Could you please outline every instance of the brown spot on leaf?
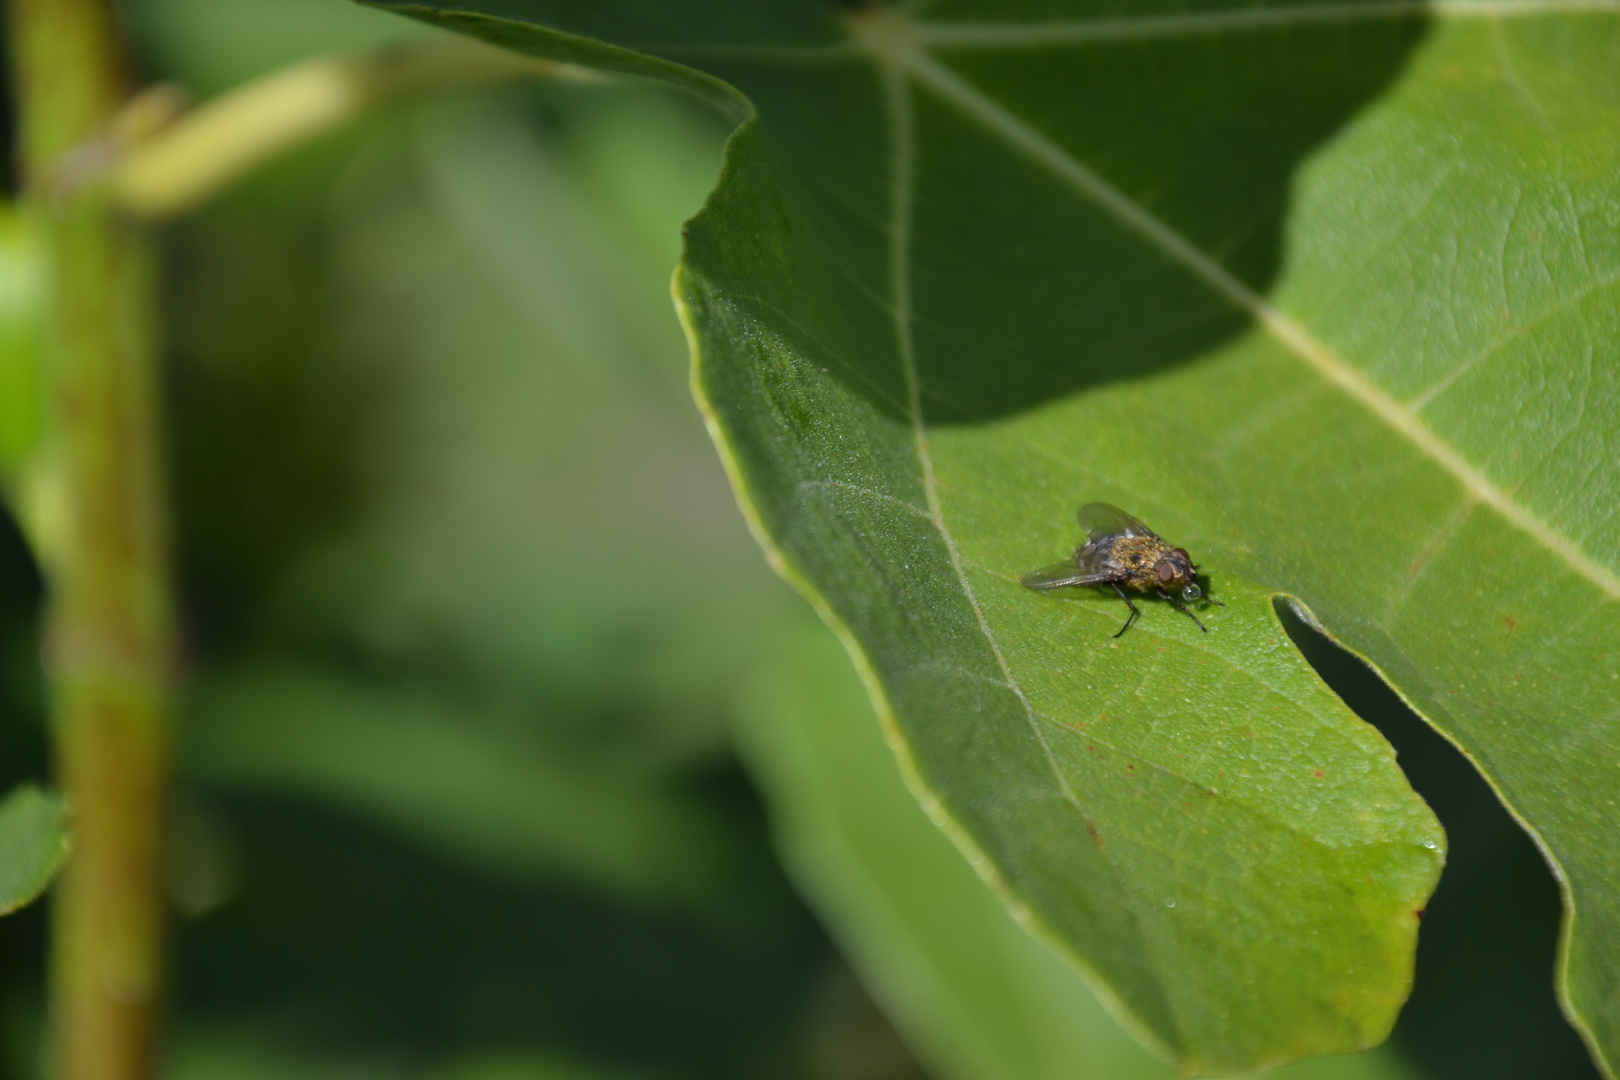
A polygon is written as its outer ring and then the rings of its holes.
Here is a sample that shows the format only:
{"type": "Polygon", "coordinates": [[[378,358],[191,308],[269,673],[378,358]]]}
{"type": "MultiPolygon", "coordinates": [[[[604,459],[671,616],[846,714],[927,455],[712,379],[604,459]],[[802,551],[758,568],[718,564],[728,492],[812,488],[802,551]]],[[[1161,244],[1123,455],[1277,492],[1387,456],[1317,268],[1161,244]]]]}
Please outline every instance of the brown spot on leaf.
{"type": "Polygon", "coordinates": [[[1088,818],[1084,818],[1084,823],[1089,835],[1099,850],[1107,850],[1104,842],[1092,821],[1088,818]]]}

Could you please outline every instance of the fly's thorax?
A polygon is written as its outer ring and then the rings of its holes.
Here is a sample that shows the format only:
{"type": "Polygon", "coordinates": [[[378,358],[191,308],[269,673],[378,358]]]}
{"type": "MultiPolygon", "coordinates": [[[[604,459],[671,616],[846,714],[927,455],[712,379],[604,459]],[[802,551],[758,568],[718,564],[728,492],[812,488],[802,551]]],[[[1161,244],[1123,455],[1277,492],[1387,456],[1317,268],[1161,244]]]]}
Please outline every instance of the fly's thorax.
{"type": "Polygon", "coordinates": [[[1143,590],[1149,589],[1158,583],[1154,570],[1170,550],[1159,538],[1151,536],[1121,536],[1113,539],[1110,551],[1110,559],[1129,575],[1129,584],[1143,590]]]}
{"type": "Polygon", "coordinates": [[[1183,549],[1174,549],[1157,537],[1121,537],[1113,539],[1110,555],[1112,561],[1128,575],[1128,583],[1135,588],[1145,591],[1157,589],[1184,589],[1194,581],[1194,571],[1189,557],[1183,549]]]}

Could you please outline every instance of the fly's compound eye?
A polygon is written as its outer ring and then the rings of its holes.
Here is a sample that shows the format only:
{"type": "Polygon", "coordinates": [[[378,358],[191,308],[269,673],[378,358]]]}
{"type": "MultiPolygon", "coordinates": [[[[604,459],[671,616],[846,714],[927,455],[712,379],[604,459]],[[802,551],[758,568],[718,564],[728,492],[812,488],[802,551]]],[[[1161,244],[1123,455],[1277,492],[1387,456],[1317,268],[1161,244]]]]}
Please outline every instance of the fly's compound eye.
{"type": "Polygon", "coordinates": [[[1161,584],[1167,584],[1174,580],[1177,575],[1177,569],[1171,561],[1167,559],[1159,562],[1156,567],[1156,574],[1161,584]]]}
{"type": "Polygon", "coordinates": [[[1178,558],[1184,563],[1190,565],[1191,561],[1190,556],[1186,550],[1181,548],[1177,548],[1172,551],[1173,555],[1178,558]]]}
{"type": "Polygon", "coordinates": [[[1191,601],[1199,599],[1202,595],[1200,587],[1196,584],[1187,584],[1183,590],[1183,598],[1187,601],[1191,601]]]}

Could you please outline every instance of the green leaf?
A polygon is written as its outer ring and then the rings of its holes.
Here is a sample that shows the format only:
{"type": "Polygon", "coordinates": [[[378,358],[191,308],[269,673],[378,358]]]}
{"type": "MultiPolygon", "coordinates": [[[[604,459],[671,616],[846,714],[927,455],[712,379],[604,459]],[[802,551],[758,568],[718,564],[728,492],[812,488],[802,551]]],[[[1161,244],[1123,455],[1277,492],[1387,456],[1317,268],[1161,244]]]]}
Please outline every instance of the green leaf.
{"type": "Polygon", "coordinates": [[[164,77],[182,81],[189,91],[200,96],[212,95],[280,67],[327,52],[375,48],[425,31],[356,7],[315,0],[285,0],[273,5],[251,0],[148,0],[131,8],[125,18],[144,62],[164,77]]]}
{"type": "Polygon", "coordinates": [[[67,856],[69,845],[61,800],[31,784],[23,784],[13,789],[0,804],[0,915],[8,914],[31,903],[45,891],[67,856]]]}
{"type": "Polygon", "coordinates": [[[1556,860],[1571,909],[1560,987],[1577,1022],[1607,1060],[1620,1044],[1620,921],[1614,732],[1620,695],[1620,387],[1614,362],[1620,286],[1620,9],[1613,3],[1209,5],[1197,14],[1118,13],[1098,3],[948,1],[901,10],[733,4],[592,5],[494,0],[403,10],[537,53],[654,74],[686,64],[746,96],[758,113],[734,134],[718,190],[693,224],[676,290],[693,342],[697,390],[743,503],[774,562],[857,641],[882,713],[919,796],[1022,915],[1072,952],[1146,1041],[1189,1071],[1236,1069],[1378,1042],[1406,993],[1415,922],[1440,864],[1438,827],[1405,785],[1386,746],[1318,682],[1280,631],[1270,601],[1286,595],[1374,666],[1477,763],[1556,860]],[[1223,609],[1203,612],[1210,634],[1159,602],[1121,639],[1122,605],[1110,595],[1031,595],[1017,576],[1073,549],[1073,507],[1095,498],[1122,504],[1194,554],[1223,609]]]}
{"type": "MultiPolygon", "coordinates": [[[[181,1023],[179,1031],[169,1036],[164,1075],[175,1080],[207,1080],[222,1076],[248,1080],[395,1080],[402,1075],[398,1050],[379,1050],[362,1044],[335,1050],[307,1045],[311,1040],[294,1038],[265,1025],[222,1023],[216,1020],[211,1023],[181,1023]]],[[[425,1080],[641,1080],[647,1074],[575,1062],[559,1054],[516,1049],[508,1052],[437,1053],[431,1063],[402,1074],[425,1080]]]]}
{"type": "Polygon", "coordinates": [[[413,687],[380,687],[305,665],[262,665],[217,673],[193,691],[186,757],[187,774],[209,783],[243,789],[298,793],[382,820],[454,858],[520,880],[564,878],[592,885],[642,903],[675,901],[695,906],[712,901],[735,876],[736,844],[719,814],[669,781],[617,768],[586,753],[561,754],[514,735],[510,710],[475,707],[413,687]]]}
{"type": "MultiPolygon", "coordinates": [[[[752,773],[768,795],[779,846],[792,874],[936,1076],[956,1079],[1053,1080],[1078,1076],[1126,1080],[1166,1080],[1176,1074],[1141,1049],[1110,1017],[1070,967],[1021,927],[927,818],[906,789],[846,655],[826,628],[809,626],[784,639],[755,675],[739,717],[738,734],[752,773]]],[[[1267,1074],[1274,1080],[1396,1080],[1412,1075],[1391,1052],[1380,1049],[1360,1055],[1317,1059],[1267,1074]]]]}
{"type": "Polygon", "coordinates": [[[713,184],[725,129],[661,85],[599,90],[582,100],[543,94],[560,133],[537,136],[529,99],[489,98],[425,104],[368,138],[361,158],[330,161],[325,184],[344,176],[335,210],[312,217],[297,191],[332,196],[316,176],[221,204],[188,243],[212,273],[180,276],[174,323],[207,331],[182,335],[176,464],[188,558],[223,634],[193,680],[182,757],[195,780],[336,805],[463,863],[526,884],[559,882],[718,919],[752,918],[784,896],[746,811],[713,793],[712,775],[728,761],[727,709],[761,628],[798,604],[759,561],[684,384],[685,341],[667,303],[668,268],[679,253],[679,224],[713,184]],[[656,519],[660,586],[621,571],[647,558],[647,521],[656,519]],[[635,182],[610,182],[638,154],[635,182]]]}

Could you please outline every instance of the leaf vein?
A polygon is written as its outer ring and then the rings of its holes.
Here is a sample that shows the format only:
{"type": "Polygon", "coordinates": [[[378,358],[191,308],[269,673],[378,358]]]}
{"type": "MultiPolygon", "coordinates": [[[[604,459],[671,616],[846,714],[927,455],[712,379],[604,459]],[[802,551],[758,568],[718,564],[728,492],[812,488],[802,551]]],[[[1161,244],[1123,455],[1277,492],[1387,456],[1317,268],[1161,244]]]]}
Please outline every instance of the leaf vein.
{"type": "Polygon", "coordinates": [[[814,488],[829,488],[847,491],[890,503],[919,518],[933,525],[933,520],[928,511],[917,507],[896,496],[874,489],[838,480],[812,479],[798,481],[797,489],[814,488]]]}
{"type": "MultiPolygon", "coordinates": [[[[1400,841],[1393,838],[1335,843],[1300,825],[1294,821],[1181,772],[1162,762],[1121,746],[1097,735],[1088,728],[1083,731],[1037,711],[1034,716],[1040,721],[1058,728],[1067,734],[1082,736],[1088,744],[1093,744],[1130,761],[1183,784],[1195,791],[1237,807],[1277,827],[1283,832],[1301,837],[1321,846],[1332,849],[1374,847],[1400,841]]],[[[1185,858],[1185,850],[1159,847],[1155,849],[1175,858],[1185,858]]]]}
{"type": "Polygon", "coordinates": [[[1478,503],[1474,498],[1465,497],[1453,515],[1430,540],[1414,561],[1400,585],[1391,595],[1386,605],[1383,625],[1386,630],[1391,632],[1400,608],[1415,589],[1423,574],[1466,520],[1478,503]]]}
{"type": "Polygon", "coordinates": [[[1035,23],[929,23],[916,26],[916,40],[923,46],[954,49],[1033,48],[1124,41],[1135,41],[1363,21],[1392,21],[1421,18],[1530,18],[1563,14],[1620,14],[1620,0],[1390,0],[1362,3],[1336,3],[1232,10],[1228,11],[1035,23]]]}
{"type": "Polygon", "coordinates": [[[1181,235],[994,100],[920,50],[906,48],[899,56],[910,75],[1113,215],[1256,320],[1279,343],[1409,441],[1464,486],[1480,502],[1486,504],[1562,560],[1573,571],[1614,597],[1620,600],[1620,578],[1514,500],[1425,425],[1412,410],[1395,399],[1313,337],[1303,327],[1181,235]]]}
{"type": "Polygon", "coordinates": [[[755,294],[736,292],[727,297],[733,301],[747,301],[758,305],[801,333],[821,349],[825,358],[853,379],[858,380],[879,400],[886,403],[898,411],[904,410],[905,403],[897,400],[878,382],[864,373],[862,367],[847,360],[836,350],[831,347],[779,305],[755,294]]]}
{"type": "Polygon", "coordinates": [[[917,367],[911,323],[910,268],[910,233],[915,180],[915,133],[910,94],[903,68],[879,58],[894,131],[894,158],[892,164],[891,221],[891,267],[896,343],[908,392],[914,442],[931,519],[945,547],[952,569],[983,637],[1005,679],[1009,691],[1019,703],[1065,802],[1074,809],[1093,839],[1097,836],[1095,825],[1075,795],[1042,729],[1033,707],[1003,653],[967,575],[956,540],[945,522],[921,402],[921,384],[917,367]]]}
{"type": "Polygon", "coordinates": [[[1620,282],[1620,269],[1594,282],[1545,309],[1532,318],[1515,326],[1512,331],[1483,349],[1466,358],[1448,373],[1407,401],[1405,407],[1414,413],[1420,412],[1438,396],[1446,391],[1459,379],[1480,363],[1490,358],[1553,318],[1577,306],[1593,294],[1620,282]]]}

